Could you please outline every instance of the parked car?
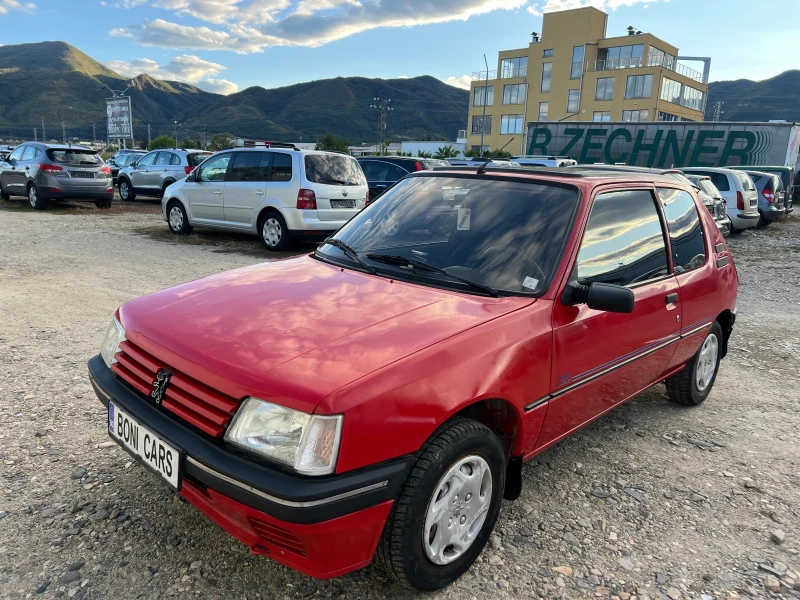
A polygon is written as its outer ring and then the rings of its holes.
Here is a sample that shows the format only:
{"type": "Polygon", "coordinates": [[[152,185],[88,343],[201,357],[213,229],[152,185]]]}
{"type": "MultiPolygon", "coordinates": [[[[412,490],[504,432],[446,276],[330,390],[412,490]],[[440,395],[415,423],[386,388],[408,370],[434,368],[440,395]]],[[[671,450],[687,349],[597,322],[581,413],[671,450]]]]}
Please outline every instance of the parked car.
{"type": "Polygon", "coordinates": [[[737,166],[728,168],[735,170],[756,171],[777,174],[780,176],[784,189],[784,197],[785,213],[789,214],[793,212],[793,205],[795,197],[798,193],[797,182],[797,176],[794,167],[778,166],[737,166]]]}
{"type": "Polygon", "coordinates": [[[576,166],[578,162],[566,156],[525,155],[511,157],[513,161],[523,166],[556,167],[561,167],[576,166]]]}
{"type": "Polygon", "coordinates": [[[719,191],[708,176],[693,174],[689,173],[684,176],[697,187],[699,197],[703,203],[712,215],[717,225],[724,237],[729,237],[731,233],[731,221],[727,214],[727,204],[719,191]]]}
{"type": "Polygon", "coordinates": [[[784,201],[785,197],[785,193],[782,181],[780,175],[773,173],[761,172],[754,170],[743,171],[748,174],[753,181],[756,187],[758,195],[758,208],[760,216],[758,227],[764,227],[782,217],[786,214],[784,201]]]}
{"type": "Polygon", "coordinates": [[[758,210],[758,195],[753,181],[746,173],[725,168],[699,167],[682,167],[682,171],[687,174],[695,174],[708,176],[719,191],[727,204],[728,214],[731,221],[731,233],[736,234],[740,233],[746,229],[754,227],[758,224],[760,217],[758,210]]]}
{"type": "Polygon", "coordinates": [[[101,208],[110,208],[113,197],[113,188],[110,169],[95,150],[79,146],[26,142],[16,147],[0,166],[0,198],[7,200],[12,196],[26,196],[32,208],[45,209],[49,200],[72,200],[93,201],[101,208]]]}
{"type": "Polygon", "coordinates": [[[162,199],[163,215],[173,233],[186,235],[196,226],[257,234],[269,250],[279,251],[287,248],[292,238],[321,241],[333,233],[367,205],[369,196],[367,182],[356,159],[342,154],[273,146],[269,148],[238,148],[217,153],[186,178],[168,187],[162,199]]]}
{"type": "Polygon", "coordinates": [[[116,185],[119,169],[133,165],[138,159],[147,154],[147,151],[134,150],[122,152],[115,153],[115,155],[108,159],[107,163],[111,168],[114,185],[116,185]]]}
{"type": "Polygon", "coordinates": [[[11,153],[14,150],[15,146],[7,145],[0,145],[0,162],[3,162],[11,153]]]}
{"type": "Polygon", "coordinates": [[[612,171],[634,173],[646,173],[662,175],[676,179],[691,186],[698,194],[701,200],[713,218],[718,228],[725,238],[731,234],[731,221],[727,214],[725,201],[716,191],[717,196],[710,196],[702,192],[702,188],[693,180],[693,176],[684,173],[678,169],[665,169],[613,164],[594,164],[568,167],[584,171],[591,170],[605,172],[612,171]]]}
{"type": "Polygon", "coordinates": [[[453,166],[473,166],[477,168],[485,164],[488,167],[518,167],[522,165],[509,159],[501,158],[493,158],[489,159],[485,158],[467,157],[462,157],[458,158],[450,158],[446,161],[453,166]]]}
{"type": "Polygon", "coordinates": [[[137,195],[162,198],[166,188],[177,181],[182,180],[213,153],[206,151],[190,149],[160,149],[149,152],[139,158],[131,165],[120,169],[116,179],[122,201],[134,200],[137,195]]]}
{"type": "MultiPolygon", "coordinates": [[[[667,395],[678,404],[698,405],[709,397],[734,324],[738,280],[725,241],[686,183],[659,175],[490,168],[478,174],[472,167],[410,173],[309,255],[251,266],[171,288],[125,303],[115,314],[98,356],[88,362],[90,381],[108,412],[108,434],[179,493],[252,550],[314,577],[332,578],[368,565],[377,550],[387,571],[404,585],[434,591],[459,578],[478,557],[492,532],[504,497],[513,500],[521,494],[523,463],[643,390],[666,380],[667,395]]],[[[353,172],[344,155],[273,151],[271,159],[288,155],[302,176],[315,164],[353,172]]],[[[198,172],[245,160],[253,164],[252,151],[212,157],[198,172]]]]}
{"type": "Polygon", "coordinates": [[[429,170],[435,168],[450,165],[447,161],[439,159],[430,159],[415,157],[385,156],[365,156],[357,159],[363,171],[368,183],[370,201],[374,201],[392,185],[409,173],[424,170],[429,170]]]}

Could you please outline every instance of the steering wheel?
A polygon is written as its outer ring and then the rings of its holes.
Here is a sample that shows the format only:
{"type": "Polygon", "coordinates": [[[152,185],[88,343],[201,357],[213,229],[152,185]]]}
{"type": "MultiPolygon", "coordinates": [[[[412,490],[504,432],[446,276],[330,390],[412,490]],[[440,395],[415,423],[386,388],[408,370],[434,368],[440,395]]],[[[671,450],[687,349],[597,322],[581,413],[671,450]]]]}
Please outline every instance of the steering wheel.
{"type": "MultiPolygon", "coordinates": [[[[537,286],[545,280],[546,276],[544,272],[535,261],[526,257],[520,263],[524,265],[525,273],[507,274],[507,278],[514,278],[513,280],[521,289],[526,278],[531,277],[538,280],[537,286]]],[[[515,257],[522,254],[522,248],[518,247],[505,246],[495,251],[494,247],[490,246],[483,251],[479,257],[482,263],[490,252],[494,251],[492,258],[494,263],[503,263],[498,257],[515,257]]],[[[536,288],[524,288],[534,292],[536,288]]]]}

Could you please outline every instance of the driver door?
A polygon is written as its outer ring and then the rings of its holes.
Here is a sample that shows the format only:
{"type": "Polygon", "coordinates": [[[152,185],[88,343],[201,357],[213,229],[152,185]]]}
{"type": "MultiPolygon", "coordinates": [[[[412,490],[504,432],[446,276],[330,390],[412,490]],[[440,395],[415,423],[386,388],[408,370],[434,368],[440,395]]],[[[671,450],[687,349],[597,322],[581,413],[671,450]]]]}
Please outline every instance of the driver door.
{"type": "Polygon", "coordinates": [[[537,444],[537,450],[552,444],[659,380],[668,368],[680,337],[679,285],[671,273],[661,212],[652,189],[626,189],[601,192],[595,197],[586,229],[569,279],[582,284],[602,282],[626,286],[634,292],[634,311],[629,314],[606,312],[590,309],[587,305],[567,306],[560,301],[567,282],[563,283],[553,309],[553,357],[547,414],[537,444]]]}
{"type": "Polygon", "coordinates": [[[9,165],[8,169],[3,169],[2,176],[2,186],[4,191],[11,194],[17,194],[26,195],[26,185],[24,167],[20,163],[27,146],[18,146],[11,154],[6,161],[9,165]]]}
{"type": "Polygon", "coordinates": [[[233,153],[227,152],[208,159],[196,170],[197,174],[192,181],[186,181],[187,193],[190,202],[190,208],[194,223],[219,224],[224,223],[224,192],[230,164],[233,153]]]}

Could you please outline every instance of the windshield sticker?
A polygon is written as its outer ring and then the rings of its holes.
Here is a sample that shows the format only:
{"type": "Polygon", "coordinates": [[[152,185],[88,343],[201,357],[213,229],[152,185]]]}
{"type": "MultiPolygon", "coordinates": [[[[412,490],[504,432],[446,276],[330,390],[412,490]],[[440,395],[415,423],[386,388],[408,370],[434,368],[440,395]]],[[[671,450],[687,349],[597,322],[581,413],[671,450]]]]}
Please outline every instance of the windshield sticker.
{"type": "Polygon", "coordinates": [[[459,207],[458,210],[458,215],[457,230],[470,230],[470,225],[471,209],[467,208],[459,207]]]}
{"type": "Polygon", "coordinates": [[[532,289],[536,289],[539,283],[539,280],[535,278],[531,277],[525,277],[524,281],[523,282],[523,287],[525,288],[532,289]]]}
{"type": "Polygon", "coordinates": [[[468,188],[462,188],[442,187],[443,196],[443,200],[448,201],[452,201],[461,196],[465,196],[469,193],[470,189],[468,188]]]}

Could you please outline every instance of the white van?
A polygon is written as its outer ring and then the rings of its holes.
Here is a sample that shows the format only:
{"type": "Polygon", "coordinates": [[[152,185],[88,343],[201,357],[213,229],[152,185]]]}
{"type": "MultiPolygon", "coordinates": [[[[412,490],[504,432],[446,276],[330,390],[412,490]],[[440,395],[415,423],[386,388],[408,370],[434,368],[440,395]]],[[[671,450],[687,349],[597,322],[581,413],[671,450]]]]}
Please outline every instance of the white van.
{"type": "Polygon", "coordinates": [[[358,162],[350,156],[329,152],[296,149],[292,146],[239,148],[219,152],[208,158],[186,178],[171,185],[166,189],[162,201],[162,214],[174,234],[188,234],[194,226],[257,234],[269,250],[278,251],[286,249],[292,239],[300,238],[312,241],[321,241],[335,232],[367,205],[368,199],[367,181],[358,162]]]}

